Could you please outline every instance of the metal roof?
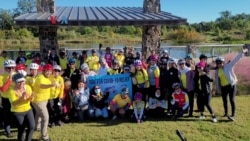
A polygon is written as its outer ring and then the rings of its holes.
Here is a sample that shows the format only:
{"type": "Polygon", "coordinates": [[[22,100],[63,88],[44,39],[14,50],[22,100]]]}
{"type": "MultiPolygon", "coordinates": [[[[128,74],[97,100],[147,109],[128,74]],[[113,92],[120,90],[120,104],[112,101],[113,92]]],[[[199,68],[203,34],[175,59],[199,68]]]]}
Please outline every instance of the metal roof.
{"type": "Polygon", "coordinates": [[[53,25],[51,21],[51,16],[56,16],[56,25],[61,26],[68,26],[66,25],[75,26],[96,26],[103,25],[101,26],[110,25],[150,25],[155,24],[164,25],[185,24],[187,20],[184,18],[179,17],[167,12],[161,12],[156,14],[154,13],[150,14],[146,13],[143,13],[143,8],[139,7],[57,7],[55,13],[36,13],[38,12],[28,13],[24,14],[15,18],[16,25],[23,25],[40,26],[44,25],[48,26],[53,25]]]}

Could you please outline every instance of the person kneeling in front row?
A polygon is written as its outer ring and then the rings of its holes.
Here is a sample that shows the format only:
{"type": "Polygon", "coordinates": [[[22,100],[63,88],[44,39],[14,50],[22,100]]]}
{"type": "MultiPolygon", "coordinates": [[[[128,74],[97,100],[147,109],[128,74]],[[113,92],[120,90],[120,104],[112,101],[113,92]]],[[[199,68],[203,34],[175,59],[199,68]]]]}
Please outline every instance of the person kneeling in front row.
{"type": "Polygon", "coordinates": [[[117,115],[118,113],[121,117],[125,116],[127,110],[128,110],[132,103],[131,104],[131,100],[128,94],[129,94],[129,92],[128,88],[123,88],[121,92],[121,94],[118,94],[111,100],[110,105],[110,109],[113,114],[113,118],[111,119],[115,120],[117,117],[116,113],[117,115]]]}
{"type": "Polygon", "coordinates": [[[179,117],[182,117],[186,110],[188,109],[189,105],[189,100],[188,95],[184,92],[182,91],[180,83],[174,83],[172,87],[173,87],[174,91],[172,94],[172,98],[173,98],[171,101],[172,106],[173,118],[175,119],[179,117]]]}

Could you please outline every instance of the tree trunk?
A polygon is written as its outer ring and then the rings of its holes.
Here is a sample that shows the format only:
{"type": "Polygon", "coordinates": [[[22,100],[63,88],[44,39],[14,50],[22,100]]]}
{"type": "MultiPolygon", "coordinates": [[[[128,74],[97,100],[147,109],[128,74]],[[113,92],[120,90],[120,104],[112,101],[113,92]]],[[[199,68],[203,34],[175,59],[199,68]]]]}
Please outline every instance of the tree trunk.
{"type": "MultiPolygon", "coordinates": [[[[161,26],[159,25],[147,25],[142,27],[142,53],[145,60],[149,55],[149,53],[151,50],[155,50],[158,55],[160,52],[160,46],[161,38],[160,40],[161,32],[161,26]]],[[[144,13],[159,13],[160,11],[160,0],[144,0],[144,2],[143,9],[144,13]]]]}
{"type": "Polygon", "coordinates": [[[37,0],[37,12],[43,12],[54,13],[55,11],[55,4],[54,0],[37,0]]]}

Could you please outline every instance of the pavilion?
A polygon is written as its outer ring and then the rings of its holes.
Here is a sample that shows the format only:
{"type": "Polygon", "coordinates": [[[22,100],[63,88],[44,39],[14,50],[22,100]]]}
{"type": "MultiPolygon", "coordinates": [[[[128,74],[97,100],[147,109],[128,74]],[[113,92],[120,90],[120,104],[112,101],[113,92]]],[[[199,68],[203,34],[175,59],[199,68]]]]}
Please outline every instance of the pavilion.
{"type": "Polygon", "coordinates": [[[58,50],[57,31],[58,26],[118,26],[133,25],[142,26],[142,52],[145,57],[150,49],[160,50],[160,45],[161,25],[170,25],[186,24],[187,19],[170,14],[172,13],[165,12],[160,10],[160,0],[144,0],[143,7],[74,7],[70,6],[66,7],[54,7],[54,0],[37,0],[37,12],[26,13],[15,18],[16,25],[23,26],[39,26],[40,51],[43,57],[47,55],[48,51],[53,48],[58,50]]]}

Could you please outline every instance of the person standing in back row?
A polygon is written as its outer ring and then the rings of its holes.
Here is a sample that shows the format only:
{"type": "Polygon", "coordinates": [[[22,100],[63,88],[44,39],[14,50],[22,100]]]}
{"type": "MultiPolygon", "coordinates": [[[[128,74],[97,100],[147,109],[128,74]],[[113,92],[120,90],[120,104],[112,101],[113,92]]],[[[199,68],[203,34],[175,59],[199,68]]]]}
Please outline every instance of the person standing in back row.
{"type": "Polygon", "coordinates": [[[216,63],[215,79],[216,85],[216,90],[222,94],[222,97],[224,109],[224,115],[226,118],[227,116],[229,120],[234,121],[235,119],[235,108],[236,110],[235,102],[236,88],[237,78],[235,74],[233,69],[235,64],[241,59],[244,54],[248,52],[248,49],[242,49],[244,50],[240,53],[232,60],[228,63],[225,63],[225,61],[223,57],[217,57],[215,61],[216,63]],[[231,115],[228,115],[227,96],[229,96],[230,103],[231,105],[232,111],[231,115]]]}

